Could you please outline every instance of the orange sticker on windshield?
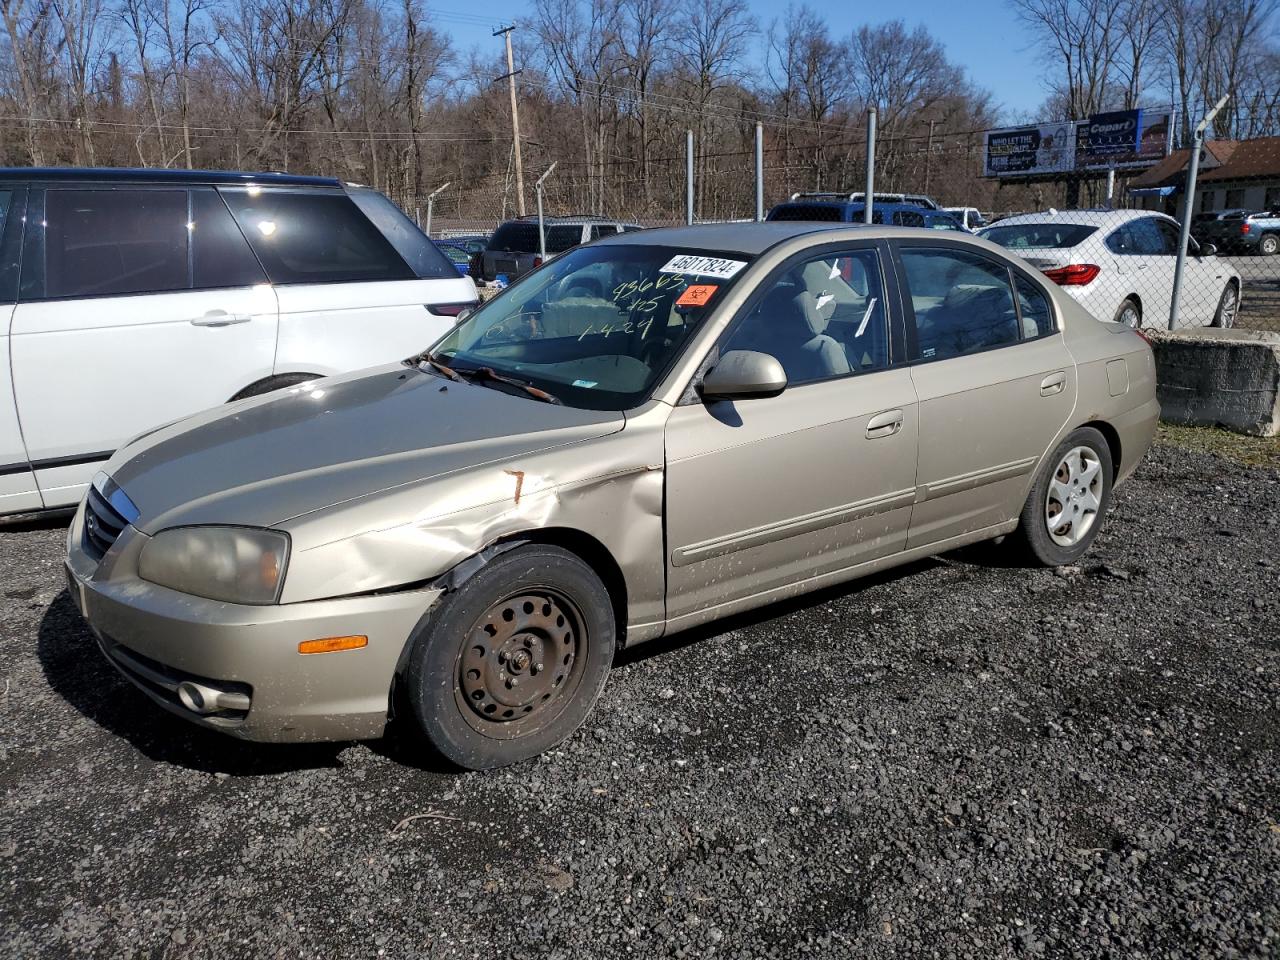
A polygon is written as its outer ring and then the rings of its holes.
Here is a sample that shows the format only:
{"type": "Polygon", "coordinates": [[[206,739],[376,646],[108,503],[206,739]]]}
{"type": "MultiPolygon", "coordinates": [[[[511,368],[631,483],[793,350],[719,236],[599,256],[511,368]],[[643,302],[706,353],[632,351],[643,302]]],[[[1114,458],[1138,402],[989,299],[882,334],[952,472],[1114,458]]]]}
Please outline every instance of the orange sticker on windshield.
{"type": "Polygon", "coordinates": [[[707,285],[691,285],[685,288],[676,302],[676,306],[700,307],[705,305],[718,288],[718,285],[707,285]]]}

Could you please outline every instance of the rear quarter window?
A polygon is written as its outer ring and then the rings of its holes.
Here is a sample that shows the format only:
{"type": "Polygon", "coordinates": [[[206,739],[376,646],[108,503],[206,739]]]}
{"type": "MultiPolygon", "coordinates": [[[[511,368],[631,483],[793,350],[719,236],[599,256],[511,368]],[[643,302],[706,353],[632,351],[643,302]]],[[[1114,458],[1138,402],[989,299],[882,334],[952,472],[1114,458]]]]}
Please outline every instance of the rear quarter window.
{"type": "Polygon", "coordinates": [[[453,265],[406,214],[386,196],[372,189],[356,188],[349,191],[349,196],[391,244],[420,279],[456,279],[457,272],[453,265]]]}
{"type": "Polygon", "coordinates": [[[284,284],[403,280],[416,279],[415,273],[393,246],[345,193],[335,192],[237,187],[218,190],[273,283],[284,284]]]}

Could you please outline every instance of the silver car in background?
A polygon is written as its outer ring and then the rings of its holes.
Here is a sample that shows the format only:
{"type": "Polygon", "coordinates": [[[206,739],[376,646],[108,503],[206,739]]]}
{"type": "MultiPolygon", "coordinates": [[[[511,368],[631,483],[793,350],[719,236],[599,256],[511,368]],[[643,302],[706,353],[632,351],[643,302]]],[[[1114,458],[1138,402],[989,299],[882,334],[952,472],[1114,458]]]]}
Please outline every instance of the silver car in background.
{"type": "Polygon", "coordinates": [[[162,706],[186,719],[254,741],[379,737],[394,711],[441,755],[466,768],[491,768],[530,757],[560,742],[582,723],[602,689],[615,652],[708,621],[966,544],[1010,534],[1034,563],[1074,563],[1097,535],[1115,487],[1131,475],[1152,440],[1158,413],[1151,348],[1134,330],[1093,319],[1068,295],[998,246],[961,234],[883,227],[769,223],[648,230],[571,250],[500,294],[419,357],[213,410],[139,437],[112,456],[76,515],[68,536],[69,589],[111,663],[162,706]]]}

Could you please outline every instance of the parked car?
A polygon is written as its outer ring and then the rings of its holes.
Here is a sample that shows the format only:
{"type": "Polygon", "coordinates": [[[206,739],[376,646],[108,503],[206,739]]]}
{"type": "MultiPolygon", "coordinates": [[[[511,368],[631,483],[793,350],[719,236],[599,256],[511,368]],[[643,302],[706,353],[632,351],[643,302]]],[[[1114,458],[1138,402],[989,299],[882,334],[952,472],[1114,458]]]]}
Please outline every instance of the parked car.
{"type": "Polygon", "coordinates": [[[947,207],[943,209],[954,216],[967,231],[976,232],[987,225],[987,221],[979,210],[974,207],[947,207]]]}
{"type": "MultiPolygon", "coordinates": [[[[769,221],[793,221],[859,223],[863,221],[865,206],[862,200],[834,199],[804,199],[788,201],[774,206],[765,218],[769,221]]],[[[872,223],[965,232],[960,222],[950,213],[913,204],[877,200],[872,209],[872,223]]]]}
{"type": "Polygon", "coordinates": [[[1190,235],[1200,243],[1208,242],[1206,231],[1210,224],[1227,217],[1243,216],[1249,211],[1241,209],[1232,209],[1219,211],[1201,212],[1193,214],[1190,229],[1190,235]]]}
{"type": "Polygon", "coordinates": [[[96,479],[68,534],[69,590],[110,662],[164,708],[186,719],[252,741],[378,737],[392,711],[453,763],[476,769],[512,763],[552,747],[585,721],[617,651],[734,613],[981,540],[1010,535],[1036,563],[1076,563],[1101,528],[1114,488],[1130,476],[1151,442],[1158,415],[1151,348],[1135,331],[1094,320],[1075,300],[1005,249],[961,233],[772,222],[650,230],[573,249],[496,297],[416,359],[215,409],[148,434],[117,452],[96,479]]]}
{"type": "Polygon", "coordinates": [[[396,206],[376,191],[329,179],[283,175],[144,170],[0,169],[0,333],[5,358],[0,370],[0,515],[75,505],[96,469],[129,438],[160,423],[235,399],[416,353],[452,327],[460,311],[477,300],[474,283],[458,273],[396,206]]]}
{"type": "MultiPolygon", "coordinates": [[[[1052,211],[1009,217],[982,231],[980,236],[1007,248],[1038,268],[1099,319],[1112,320],[1132,326],[1168,327],[1180,230],[1178,222],[1166,215],[1140,210],[1052,211]]],[[[1191,238],[1183,276],[1183,293],[1180,299],[1180,323],[1232,327],[1240,305],[1241,278],[1228,262],[1215,256],[1213,247],[1202,247],[1191,238]]]]}
{"type": "MultiPolygon", "coordinates": [[[[473,258],[471,276],[478,280],[491,282],[503,275],[511,282],[542,264],[538,219],[535,215],[505,222],[494,231],[484,251],[473,258]]],[[[582,217],[544,217],[545,251],[548,259],[574,247],[603,237],[642,229],[641,225],[604,218],[586,216],[582,217]]]]}
{"type": "Polygon", "coordinates": [[[475,252],[467,250],[464,246],[445,240],[435,241],[436,247],[446,256],[458,271],[460,275],[469,276],[471,263],[475,252]]]}
{"type": "Polygon", "coordinates": [[[440,242],[448,243],[463,248],[470,254],[482,252],[488,244],[491,235],[477,234],[460,234],[441,237],[440,242]]]}
{"type": "Polygon", "coordinates": [[[1218,249],[1228,253],[1274,255],[1280,250],[1280,210],[1265,212],[1232,211],[1203,225],[1200,234],[1205,242],[1213,243],[1218,249]]]}

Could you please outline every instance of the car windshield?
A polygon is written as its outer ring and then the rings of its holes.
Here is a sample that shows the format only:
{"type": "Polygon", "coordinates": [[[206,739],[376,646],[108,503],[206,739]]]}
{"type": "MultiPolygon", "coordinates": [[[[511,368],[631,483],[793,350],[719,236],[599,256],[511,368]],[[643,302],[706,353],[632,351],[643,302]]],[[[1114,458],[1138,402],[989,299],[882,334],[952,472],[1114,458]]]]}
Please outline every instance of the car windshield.
{"type": "Polygon", "coordinates": [[[1041,248],[1067,248],[1075,246],[1097,231],[1097,226],[1051,222],[1041,222],[1002,226],[998,225],[988,228],[980,233],[980,237],[1010,249],[1041,248]]]}
{"type": "Polygon", "coordinates": [[[484,368],[540,389],[566,405],[592,409],[625,410],[641,404],[707,315],[720,302],[750,260],[745,255],[671,248],[663,245],[610,245],[578,248],[553,261],[495,297],[437,343],[429,355],[462,375],[484,368]]]}

